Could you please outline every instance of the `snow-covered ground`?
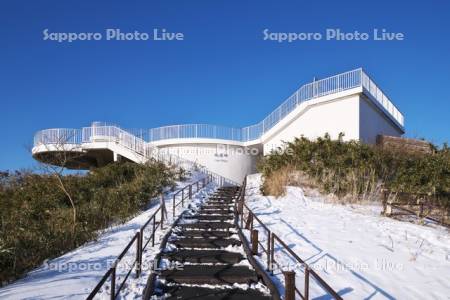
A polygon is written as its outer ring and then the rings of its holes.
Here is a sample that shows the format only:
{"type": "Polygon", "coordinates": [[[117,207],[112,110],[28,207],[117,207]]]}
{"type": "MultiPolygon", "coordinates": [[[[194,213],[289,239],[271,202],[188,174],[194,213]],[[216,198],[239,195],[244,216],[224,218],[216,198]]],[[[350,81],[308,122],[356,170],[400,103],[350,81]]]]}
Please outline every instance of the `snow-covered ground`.
{"type": "MultiPolygon", "coordinates": [[[[336,291],[345,299],[450,299],[450,235],[447,229],[433,225],[424,226],[395,220],[380,216],[381,207],[377,205],[344,205],[328,203],[319,197],[306,197],[300,187],[288,187],[286,196],[278,198],[262,196],[259,190],[261,179],[259,175],[250,175],[248,179],[246,203],[265,224],[283,240],[287,245],[313,268],[336,291]]],[[[276,259],[286,268],[293,268],[296,264],[276,246],[276,259]]],[[[311,299],[332,299],[313,282],[310,295],[311,299]]],[[[297,269],[296,285],[303,292],[303,272],[297,269]]],[[[275,279],[281,287],[283,281],[283,275],[276,271],[275,279]]],[[[260,256],[261,263],[265,261],[265,256],[260,256]]]]}
{"type": "MultiPolygon", "coordinates": [[[[155,211],[159,206],[158,201],[153,201],[153,204],[140,214],[123,224],[111,227],[101,233],[98,239],[61,256],[46,262],[38,268],[30,272],[26,277],[0,289],[0,299],[85,299],[111,266],[115,259],[122,251],[136,233],[155,211]]],[[[136,280],[133,271],[128,280],[123,292],[120,296],[124,299],[134,299],[141,298],[150,269],[144,266],[142,276],[136,280]]],[[[143,263],[148,262],[159,250],[159,242],[166,232],[169,226],[165,225],[165,231],[157,230],[155,247],[149,244],[146,251],[143,255],[143,263]]],[[[193,195],[193,202],[198,201],[216,189],[215,183],[210,183],[208,186],[193,195]]],[[[165,197],[168,211],[169,223],[172,222],[172,193],[168,191],[165,197]]],[[[186,181],[177,183],[177,188],[185,186],[200,179],[203,175],[196,173],[186,181]]],[[[103,299],[109,299],[109,281],[98,296],[103,299]]],[[[134,246],[124,258],[122,262],[132,261],[135,256],[135,248],[134,246]]],[[[122,281],[123,275],[127,269],[118,267],[118,284],[122,281]]],[[[177,216],[183,209],[180,204],[177,208],[177,216]]],[[[189,199],[184,201],[189,204],[189,199]]]]}

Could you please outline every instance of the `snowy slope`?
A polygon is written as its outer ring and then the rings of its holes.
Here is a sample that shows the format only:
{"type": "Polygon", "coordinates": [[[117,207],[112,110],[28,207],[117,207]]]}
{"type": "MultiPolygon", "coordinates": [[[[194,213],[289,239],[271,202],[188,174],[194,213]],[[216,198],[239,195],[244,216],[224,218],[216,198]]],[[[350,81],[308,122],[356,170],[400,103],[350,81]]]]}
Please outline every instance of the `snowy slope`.
{"type": "MultiPolygon", "coordinates": [[[[259,189],[261,178],[256,174],[248,177],[247,196],[247,204],[258,216],[266,224],[279,236],[303,259],[309,264],[345,299],[450,299],[450,233],[445,229],[435,225],[424,226],[403,222],[380,216],[381,207],[376,205],[356,205],[348,206],[326,203],[320,198],[305,197],[302,189],[295,187],[287,187],[287,195],[281,198],[265,197],[260,194],[259,189]]],[[[311,299],[331,299],[322,289],[313,285],[311,295],[311,299]]],[[[278,249],[275,258],[285,265],[295,266],[292,261],[278,249]]],[[[297,285],[303,291],[303,274],[298,270],[297,285]]],[[[284,277],[278,271],[275,278],[281,286],[284,277]]]]}
{"type": "MultiPolygon", "coordinates": [[[[30,272],[26,277],[0,289],[0,299],[85,299],[96,285],[118,256],[139,229],[143,225],[159,206],[159,202],[155,200],[149,208],[126,223],[112,227],[104,231],[97,240],[86,244],[62,256],[46,262],[40,267],[30,272]]],[[[136,281],[133,276],[129,279],[129,285],[126,286],[123,298],[134,298],[143,291],[149,271],[143,270],[142,276],[136,281]]],[[[216,186],[212,183],[192,197],[202,199],[205,194],[214,191],[216,186]]],[[[198,173],[186,181],[177,183],[178,188],[182,187],[201,178],[202,174],[198,173]]],[[[144,261],[158,251],[159,242],[153,248],[149,244],[149,249],[143,256],[144,261]]],[[[171,192],[166,195],[166,205],[171,213],[171,192]]],[[[109,291],[105,290],[100,294],[100,298],[109,299],[109,291]]],[[[132,259],[135,253],[133,248],[128,255],[123,260],[132,259]]],[[[158,231],[156,241],[162,238],[164,232],[158,231]]],[[[173,214],[169,213],[169,222],[173,214]]],[[[178,213],[183,209],[178,206],[178,213]]],[[[119,275],[121,271],[117,270],[119,275]]]]}

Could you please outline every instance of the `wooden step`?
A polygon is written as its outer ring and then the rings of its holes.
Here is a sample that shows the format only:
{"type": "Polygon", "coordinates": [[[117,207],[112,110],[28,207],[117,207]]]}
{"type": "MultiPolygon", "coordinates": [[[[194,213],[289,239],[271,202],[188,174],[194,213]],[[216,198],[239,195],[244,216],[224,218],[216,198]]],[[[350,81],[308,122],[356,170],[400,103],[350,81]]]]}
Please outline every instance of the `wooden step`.
{"type": "Polygon", "coordinates": [[[235,225],[227,222],[209,222],[199,221],[199,222],[188,224],[180,224],[179,226],[183,229],[197,229],[206,230],[223,229],[221,230],[227,229],[234,228],[235,225]]]}
{"type": "Polygon", "coordinates": [[[225,215],[229,215],[233,216],[234,214],[233,210],[229,209],[203,209],[205,208],[198,210],[198,213],[201,214],[208,214],[225,215]]]}
{"type": "Polygon", "coordinates": [[[213,196],[208,198],[209,200],[222,201],[231,201],[235,200],[231,197],[221,197],[213,196]]]}
{"type": "Polygon", "coordinates": [[[228,231],[216,231],[212,230],[208,231],[190,230],[185,230],[177,234],[177,235],[187,237],[194,237],[213,238],[225,238],[229,237],[234,234],[233,233],[228,231]]]}
{"type": "Polygon", "coordinates": [[[240,253],[225,251],[227,250],[178,250],[163,254],[163,257],[172,261],[195,263],[221,263],[230,264],[239,263],[244,257],[240,253]]]}
{"type": "Polygon", "coordinates": [[[255,271],[250,269],[246,266],[220,265],[184,265],[182,269],[165,270],[161,271],[160,277],[170,282],[174,282],[180,284],[231,284],[238,283],[245,284],[256,283],[258,280],[255,271]]]}
{"type": "Polygon", "coordinates": [[[215,204],[206,204],[202,206],[202,209],[207,209],[205,210],[212,209],[218,209],[229,210],[233,210],[234,206],[235,205],[231,205],[215,204]]]}
{"type": "Polygon", "coordinates": [[[232,238],[194,238],[190,237],[190,238],[185,237],[183,238],[179,238],[175,240],[169,241],[178,248],[208,248],[212,249],[217,248],[225,248],[229,246],[240,246],[241,244],[240,240],[232,238]]]}
{"type": "Polygon", "coordinates": [[[227,206],[234,205],[234,202],[228,201],[222,201],[208,200],[205,205],[222,205],[227,206]]]}
{"type": "Polygon", "coordinates": [[[161,286],[162,295],[164,295],[164,299],[171,300],[195,300],[214,300],[218,299],[229,300],[245,300],[249,299],[256,300],[269,300],[273,298],[269,295],[263,294],[261,291],[252,289],[245,289],[245,290],[236,288],[216,289],[202,287],[182,286],[161,286]]]}
{"type": "Polygon", "coordinates": [[[185,219],[196,219],[201,221],[205,220],[206,221],[210,220],[211,221],[217,221],[232,220],[234,217],[234,215],[230,214],[226,215],[222,215],[204,214],[196,214],[198,215],[194,215],[184,216],[185,219]]]}

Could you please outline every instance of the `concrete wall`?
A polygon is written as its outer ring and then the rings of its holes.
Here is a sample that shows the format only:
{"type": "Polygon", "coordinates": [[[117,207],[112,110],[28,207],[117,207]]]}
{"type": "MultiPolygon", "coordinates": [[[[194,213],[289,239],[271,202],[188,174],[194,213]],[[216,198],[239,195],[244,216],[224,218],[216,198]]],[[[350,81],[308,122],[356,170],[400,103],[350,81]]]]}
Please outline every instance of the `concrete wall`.
{"type": "Polygon", "coordinates": [[[258,157],[255,152],[251,153],[251,148],[241,146],[222,144],[214,144],[188,143],[173,144],[164,146],[160,144],[159,148],[161,152],[169,153],[198,163],[205,166],[211,171],[232,180],[236,182],[242,182],[246,174],[250,174],[255,172],[256,161],[258,157]]]}
{"type": "Polygon", "coordinates": [[[294,119],[269,137],[264,138],[264,154],[268,154],[271,150],[283,145],[283,141],[291,142],[297,137],[304,136],[310,139],[314,139],[323,135],[328,132],[332,139],[336,139],[341,131],[345,134],[344,139],[346,140],[359,139],[359,93],[332,100],[322,101],[312,105],[309,105],[296,115],[294,119]]]}
{"type": "Polygon", "coordinates": [[[377,135],[384,135],[400,137],[403,133],[383,112],[364,95],[363,94],[360,96],[359,115],[359,137],[360,141],[370,144],[375,144],[377,135]]]}

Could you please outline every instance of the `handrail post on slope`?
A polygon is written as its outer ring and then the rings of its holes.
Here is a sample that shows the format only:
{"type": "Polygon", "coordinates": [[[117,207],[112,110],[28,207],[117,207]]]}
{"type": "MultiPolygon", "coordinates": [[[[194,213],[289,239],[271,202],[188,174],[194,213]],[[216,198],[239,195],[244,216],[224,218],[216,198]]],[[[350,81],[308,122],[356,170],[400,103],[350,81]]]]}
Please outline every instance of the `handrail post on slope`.
{"type": "Polygon", "coordinates": [[[275,259],[274,261],[274,255],[275,235],[272,231],[270,239],[271,241],[271,251],[270,258],[271,262],[270,269],[271,275],[273,275],[275,259]]]}
{"type": "Polygon", "coordinates": [[[182,194],[181,201],[182,207],[184,207],[184,187],[182,190],[182,194]]]}
{"type": "MultiPolygon", "coordinates": [[[[283,271],[283,273],[285,280],[285,300],[295,300],[295,272],[291,270],[292,271],[283,271]]],[[[305,300],[309,299],[307,298],[305,298],[305,300]]]]}
{"type": "Polygon", "coordinates": [[[192,199],[192,184],[190,184],[189,187],[189,199],[192,199]]]}
{"type": "Polygon", "coordinates": [[[271,270],[271,237],[271,233],[270,229],[267,233],[267,267],[266,269],[269,273],[271,270]]]}
{"type": "Polygon", "coordinates": [[[175,211],[176,201],[176,197],[174,193],[173,197],[172,206],[172,211],[173,219],[175,219],[175,211]]]}
{"type": "Polygon", "coordinates": [[[310,274],[309,270],[309,266],[305,264],[305,273],[304,271],[305,276],[305,280],[304,295],[304,299],[307,300],[309,299],[309,274],[310,274]]]}
{"type": "Polygon", "coordinates": [[[142,229],[136,233],[137,237],[136,250],[136,278],[139,278],[141,273],[142,255],[142,229]]]}
{"type": "Polygon", "coordinates": [[[116,276],[116,263],[114,263],[113,267],[110,269],[112,269],[111,276],[111,282],[110,295],[110,299],[113,300],[115,299],[115,294],[116,276]]]}
{"type": "Polygon", "coordinates": [[[165,211],[164,204],[164,197],[162,192],[161,194],[161,202],[160,207],[161,207],[160,211],[161,217],[160,215],[160,220],[161,230],[165,229],[164,228],[164,209],[165,211]]]}
{"type": "Polygon", "coordinates": [[[251,236],[252,250],[252,254],[254,255],[258,255],[258,235],[259,233],[257,229],[253,229],[251,232],[251,236]]]}
{"type": "Polygon", "coordinates": [[[153,215],[152,220],[153,218],[152,231],[152,247],[154,247],[155,243],[155,238],[156,222],[156,215],[153,215]]]}

